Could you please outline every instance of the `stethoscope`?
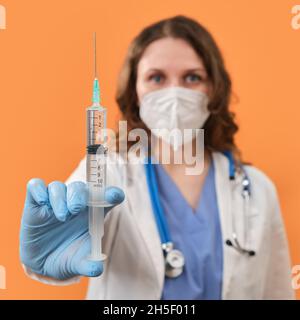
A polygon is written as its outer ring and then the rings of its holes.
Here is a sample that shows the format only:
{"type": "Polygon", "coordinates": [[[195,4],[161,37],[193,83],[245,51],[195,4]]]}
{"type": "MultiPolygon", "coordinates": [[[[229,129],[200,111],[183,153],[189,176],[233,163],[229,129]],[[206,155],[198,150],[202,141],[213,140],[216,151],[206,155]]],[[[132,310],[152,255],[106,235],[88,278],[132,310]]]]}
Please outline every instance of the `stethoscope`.
{"type": "MultiPolygon", "coordinates": [[[[246,219],[248,215],[249,205],[249,201],[251,194],[251,187],[250,180],[244,167],[241,163],[239,166],[243,173],[242,183],[242,195],[244,203],[244,219],[246,219]]],[[[232,210],[232,240],[228,239],[225,241],[226,245],[230,246],[240,253],[245,254],[249,256],[255,256],[255,251],[244,248],[240,243],[238,239],[234,222],[235,220],[233,216],[235,210],[232,210]]],[[[234,184],[236,177],[236,167],[234,163],[233,154],[229,151],[222,152],[227,158],[229,162],[229,180],[234,184]]]]}
{"type": "MultiPolygon", "coordinates": [[[[146,177],[151,203],[159,233],[165,261],[165,273],[167,277],[174,278],[182,274],[185,263],[184,254],[179,250],[174,248],[173,242],[172,242],[166,220],[160,201],[155,171],[150,156],[144,164],[145,167],[146,177]]],[[[244,248],[240,243],[237,236],[233,214],[232,216],[232,239],[226,239],[225,244],[233,248],[241,254],[245,254],[249,256],[255,256],[255,251],[244,248]]],[[[245,210],[248,210],[249,204],[249,199],[251,195],[250,181],[245,169],[241,163],[239,166],[243,173],[242,186],[242,196],[244,200],[245,210]]],[[[222,152],[227,158],[229,162],[229,179],[234,182],[236,178],[236,168],[232,153],[229,151],[222,152]]]]}

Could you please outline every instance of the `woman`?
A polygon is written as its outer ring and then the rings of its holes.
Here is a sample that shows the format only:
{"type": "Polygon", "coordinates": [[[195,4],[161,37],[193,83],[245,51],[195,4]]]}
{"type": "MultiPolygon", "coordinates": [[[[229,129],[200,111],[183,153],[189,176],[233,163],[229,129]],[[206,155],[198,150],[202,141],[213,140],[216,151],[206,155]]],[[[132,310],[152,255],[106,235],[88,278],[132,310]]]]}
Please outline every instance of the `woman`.
{"type": "MultiPolygon", "coordinates": [[[[33,278],[46,283],[61,285],[77,282],[82,275],[91,277],[87,298],[92,299],[289,299],[294,297],[291,285],[289,253],[276,190],[271,180],[257,168],[242,163],[241,154],[235,144],[234,136],[238,129],[229,107],[231,92],[231,82],[218,47],[207,30],[194,20],[180,15],[151,25],[143,30],[132,42],[119,79],[117,101],[129,133],[134,129],[144,129],[148,134],[152,158],[157,160],[157,165],[137,163],[135,152],[128,152],[128,162],[112,166],[108,175],[122,182],[126,197],[121,189],[114,187],[107,188],[105,195],[111,206],[106,212],[103,251],[109,257],[103,262],[87,260],[90,247],[85,183],[85,158],[65,184],[56,181],[46,186],[41,179],[31,179],[28,184],[20,236],[20,255],[26,273],[33,278]],[[191,169],[191,164],[184,159],[180,164],[175,161],[178,147],[197,149],[199,135],[195,134],[186,139],[155,132],[155,128],[166,129],[204,129],[204,154],[198,151],[196,156],[204,161],[197,161],[193,168],[198,174],[187,174],[187,169],[191,169]],[[162,156],[171,145],[170,162],[164,164],[162,156]],[[154,136],[150,140],[150,129],[154,136]]],[[[119,147],[118,154],[127,155],[119,147]]],[[[133,142],[128,141],[127,147],[132,147],[133,142]]],[[[120,133],[117,141],[122,141],[120,133]]]]}

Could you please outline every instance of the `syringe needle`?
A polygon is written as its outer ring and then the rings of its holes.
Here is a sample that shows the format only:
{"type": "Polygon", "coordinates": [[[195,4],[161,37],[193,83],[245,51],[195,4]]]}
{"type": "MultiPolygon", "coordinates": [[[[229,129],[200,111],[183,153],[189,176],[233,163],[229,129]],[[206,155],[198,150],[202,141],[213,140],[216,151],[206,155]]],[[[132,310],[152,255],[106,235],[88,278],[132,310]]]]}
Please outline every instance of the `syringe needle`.
{"type": "Polygon", "coordinates": [[[96,44],[96,32],[94,32],[94,70],[95,80],[97,77],[97,59],[96,44]]]}
{"type": "Polygon", "coordinates": [[[94,77],[93,94],[93,103],[95,104],[99,104],[100,102],[100,90],[98,81],[97,76],[97,54],[96,45],[97,47],[96,38],[96,32],[94,32],[94,73],[95,79],[94,77]]]}

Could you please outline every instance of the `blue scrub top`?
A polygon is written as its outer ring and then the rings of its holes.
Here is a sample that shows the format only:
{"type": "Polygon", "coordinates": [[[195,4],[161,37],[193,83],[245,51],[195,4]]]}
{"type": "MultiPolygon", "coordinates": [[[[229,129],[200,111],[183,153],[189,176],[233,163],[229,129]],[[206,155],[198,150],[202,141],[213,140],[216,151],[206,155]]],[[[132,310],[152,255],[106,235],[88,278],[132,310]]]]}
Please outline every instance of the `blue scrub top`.
{"type": "Polygon", "coordinates": [[[203,185],[198,206],[195,211],[189,205],[172,179],[160,164],[154,165],[161,205],[166,218],[171,238],[174,244],[174,248],[181,250],[185,258],[185,264],[183,273],[176,278],[165,277],[164,285],[161,300],[175,299],[185,299],[198,300],[207,299],[214,300],[221,299],[222,287],[223,263],[222,238],[215,186],[215,167],[212,159],[211,164],[203,185]]]}

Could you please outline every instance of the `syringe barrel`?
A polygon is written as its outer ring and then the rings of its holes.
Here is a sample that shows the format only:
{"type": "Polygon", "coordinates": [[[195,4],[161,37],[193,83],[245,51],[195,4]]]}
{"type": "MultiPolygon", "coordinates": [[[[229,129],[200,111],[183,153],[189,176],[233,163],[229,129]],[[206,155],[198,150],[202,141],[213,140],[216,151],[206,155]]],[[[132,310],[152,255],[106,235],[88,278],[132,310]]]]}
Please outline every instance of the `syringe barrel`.
{"type": "Polygon", "coordinates": [[[105,202],[104,199],[104,195],[106,184],[106,170],[107,152],[105,132],[106,126],[106,109],[98,104],[94,104],[86,110],[87,128],[87,155],[86,176],[88,188],[88,206],[103,206],[105,202]]]}
{"type": "Polygon", "coordinates": [[[87,146],[96,145],[105,145],[106,141],[105,135],[106,123],[106,109],[101,106],[97,105],[93,106],[92,106],[87,109],[87,146]]]}
{"type": "Polygon", "coordinates": [[[105,199],[104,195],[106,184],[106,170],[107,152],[107,148],[102,145],[87,146],[87,159],[86,174],[88,189],[88,205],[97,207],[101,206],[105,206],[105,199]]]}

